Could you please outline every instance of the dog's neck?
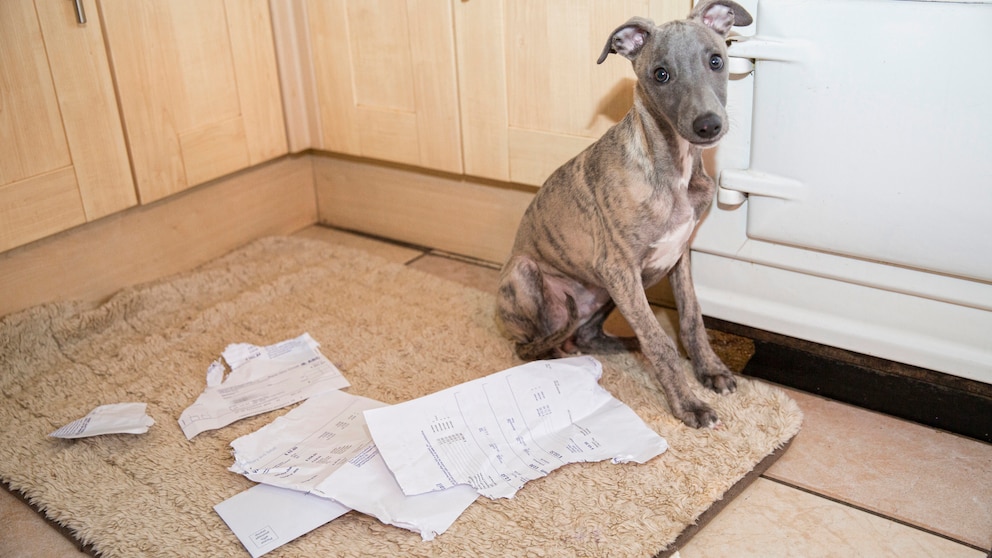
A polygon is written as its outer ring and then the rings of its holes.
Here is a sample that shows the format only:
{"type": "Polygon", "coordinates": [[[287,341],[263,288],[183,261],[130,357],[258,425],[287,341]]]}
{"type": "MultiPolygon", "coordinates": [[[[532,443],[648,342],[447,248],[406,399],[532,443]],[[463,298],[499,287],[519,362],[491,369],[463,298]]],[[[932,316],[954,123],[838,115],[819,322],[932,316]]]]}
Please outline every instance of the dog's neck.
{"type": "Polygon", "coordinates": [[[654,163],[678,168],[679,174],[682,178],[679,185],[686,187],[696,160],[701,155],[701,149],[679,135],[672,123],[642,99],[640,92],[635,89],[634,102],[630,112],[632,132],[643,150],[646,158],[654,163]]]}

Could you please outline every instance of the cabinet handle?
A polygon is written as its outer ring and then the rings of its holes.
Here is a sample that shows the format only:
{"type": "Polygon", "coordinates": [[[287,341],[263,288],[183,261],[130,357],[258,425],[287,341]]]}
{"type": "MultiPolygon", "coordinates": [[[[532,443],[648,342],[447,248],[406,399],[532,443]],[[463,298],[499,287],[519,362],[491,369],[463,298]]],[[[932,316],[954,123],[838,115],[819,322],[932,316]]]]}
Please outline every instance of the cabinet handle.
{"type": "Polygon", "coordinates": [[[76,15],[77,22],[80,24],[86,24],[86,18],[84,10],[82,3],[82,0],[74,0],[75,11],[76,15]]]}

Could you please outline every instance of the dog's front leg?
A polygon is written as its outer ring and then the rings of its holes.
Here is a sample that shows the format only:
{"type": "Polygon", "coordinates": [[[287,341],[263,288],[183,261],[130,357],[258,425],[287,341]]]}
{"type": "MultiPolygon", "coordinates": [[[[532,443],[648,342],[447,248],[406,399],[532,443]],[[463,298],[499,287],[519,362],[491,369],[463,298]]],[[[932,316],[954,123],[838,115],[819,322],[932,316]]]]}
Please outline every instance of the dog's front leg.
{"type": "Polygon", "coordinates": [[[636,275],[620,280],[616,276],[609,281],[611,297],[640,340],[641,350],[653,368],[664,391],[673,415],[692,427],[697,428],[714,426],[719,421],[716,413],[707,405],[691,393],[688,383],[679,368],[680,357],[673,341],[664,331],[652,311],[643,290],[642,284],[636,275]]]}
{"type": "Polygon", "coordinates": [[[692,362],[695,374],[703,385],[719,393],[728,393],[736,390],[736,381],[733,374],[713,351],[708,338],[691,277],[690,252],[687,248],[680,260],[676,263],[669,276],[679,315],[681,340],[692,362]]]}

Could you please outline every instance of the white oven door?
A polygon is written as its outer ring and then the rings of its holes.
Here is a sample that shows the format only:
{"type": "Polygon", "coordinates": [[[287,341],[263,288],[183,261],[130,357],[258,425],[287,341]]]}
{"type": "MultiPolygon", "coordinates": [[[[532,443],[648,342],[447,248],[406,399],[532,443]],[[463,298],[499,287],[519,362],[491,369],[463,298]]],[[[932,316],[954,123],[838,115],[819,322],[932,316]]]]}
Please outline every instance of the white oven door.
{"type": "Polygon", "coordinates": [[[722,204],[713,208],[693,243],[695,273],[705,313],[721,318],[992,383],[992,64],[988,56],[988,29],[992,28],[992,4],[985,2],[935,2],[888,0],[763,0],[743,4],[757,17],[752,35],[731,45],[732,70],[738,72],[730,87],[731,132],[712,156],[722,204]]]}

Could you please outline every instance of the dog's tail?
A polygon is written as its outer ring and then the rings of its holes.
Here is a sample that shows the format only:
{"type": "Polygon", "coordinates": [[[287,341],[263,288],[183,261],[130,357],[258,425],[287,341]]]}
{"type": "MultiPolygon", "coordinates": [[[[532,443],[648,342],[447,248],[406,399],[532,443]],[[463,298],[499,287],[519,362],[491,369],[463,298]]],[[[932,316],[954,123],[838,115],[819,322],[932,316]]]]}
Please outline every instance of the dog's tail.
{"type": "Polygon", "coordinates": [[[564,349],[564,346],[574,334],[579,324],[578,308],[574,299],[571,295],[566,295],[565,303],[568,314],[568,321],[566,325],[544,337],[525,342],[517,342],[516,347],[516,354],[523,360],[534,360],[565,357],[570,353],[564,349]]]}

